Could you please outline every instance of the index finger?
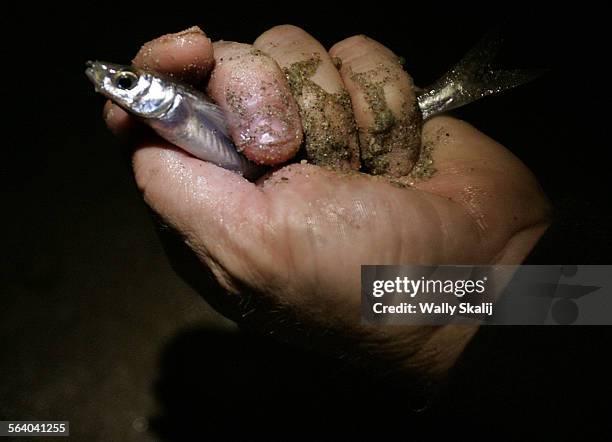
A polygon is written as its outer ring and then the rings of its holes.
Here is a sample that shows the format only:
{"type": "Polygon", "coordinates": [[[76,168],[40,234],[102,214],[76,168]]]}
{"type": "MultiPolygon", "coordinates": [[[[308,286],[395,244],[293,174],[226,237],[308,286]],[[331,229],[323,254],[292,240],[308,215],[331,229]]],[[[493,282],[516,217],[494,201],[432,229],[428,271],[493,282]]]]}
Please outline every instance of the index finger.
{"type": "Polygon", "coordinates": [[[195,26],[177,33],[167,34],[145,43],[132,61],[133,65],[140,68],[166,74],[176,78],[181,81],[196,85],[202,82],[214,66],[213,47],[211,41],[199,27],[195,26]]]}

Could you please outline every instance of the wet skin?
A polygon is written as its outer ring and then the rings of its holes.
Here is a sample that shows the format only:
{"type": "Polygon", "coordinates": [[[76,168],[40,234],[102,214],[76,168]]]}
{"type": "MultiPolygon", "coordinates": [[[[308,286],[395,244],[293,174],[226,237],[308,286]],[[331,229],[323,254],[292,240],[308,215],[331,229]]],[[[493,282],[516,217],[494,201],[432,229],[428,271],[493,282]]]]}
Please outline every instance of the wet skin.
{"type": "MultiPolygon", "coordinates": [[[[370,138],[373,113],[358,82],[350,80],[349,67],[368,72],[367,60],[393,60],[388,49],[360,35],[336,44],[331,53],[344,62],[339,71],[313,37],[290,25],[272,28],[255,42],[255,47],[277,61],[278,71],[255,57],[245,57],[239,69],[249,71],[253,82],[283,74],[281,69],[316,52],[322,60],[311,80],[328,92],[349,91],[355,117],[353,122],[337,108],[326,114],[346,142],[345,161],[339,172],[314,164],[291,164],[280,168],[256,183],[248,182],[238,175],[192,157],[156,138],[134,142],[133,164],[136,181],[148,205],[183,238],[204,265],[212,270],[228,301],[237,305],[246,298],[258,301],[246,317],[237,314],[231,319],[270,331],[285,338],[300,341],[308,328],[308,337],[321,335],[321,345],[336,353],[352,351],[366,354],[369,365],[390,364],[407,374],[438,378],[446,374],[475,331],[475,327],[368,327],[360,324],[360,264],[519,264],[549,225],[550,206],[535,177],[512,153],[465,122],[445,116],[433,117],[422,126],[422,144],[429,147],[436,171],[428,180],[407,179],[415,157],[401,153],[400,132],[393,136],[391,153],[399,151],[400,165],[378,176],[350,171],[355,168],[355,122],[361,142],[370,138]],[[407,186],[395,185],[400,177],[407,186]]],[[[214,64],[216,47],[228,52],[228,43],[213,45],[200,30],[190,30],[188,43],[184,33],[165,36],[144,45],[133,63],[178,76],[200,86],[212,68],[208,92],[213,97],[227,96],[232,70],[228,64],[214,64]]],[[[398,73],[383,86],[387,107],[396,115],[415,99],[408,74],[398,73]]],[[[107,102],[104,113],[109,128],[120,137],[134,130],[134,120],[117,106],[107,102]]],[[[277,125],[274,149],[286,141],[288,150],[295,149],[295,133],[277,133],[282,130],[295,131],[296,124],[277,125]]],[[[257,102],[279,109],[278,93],[262,91],[257,102]]],[[[290,121],[304,98],[298,97],[286,106],[290,121]]],[[[249,109],[236,124],[249,125],[249,109]]],[[[395,118],[390,131],[403,120],[395,118]]]]}

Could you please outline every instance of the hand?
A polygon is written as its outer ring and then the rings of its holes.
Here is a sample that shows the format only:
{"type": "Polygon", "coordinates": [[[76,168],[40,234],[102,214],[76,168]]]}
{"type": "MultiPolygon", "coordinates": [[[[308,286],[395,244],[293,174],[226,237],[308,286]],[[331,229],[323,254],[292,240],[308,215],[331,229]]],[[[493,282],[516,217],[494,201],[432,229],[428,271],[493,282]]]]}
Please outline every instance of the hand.
{"type": "MultiPolygon", "coordinates": [[[[179,234],[225,290],[225,300],[236,307],[232,319],[289,339],[318,344],[337,354],[356,354],[374,366],[388,365],[401,372],[433,378],[445,375],[476,330],[472,327],[368,327],[360,324],[360,264],[519,264],[549,225],[549,205],[532,173],[508,150],[463,121],[441,115],[428,120],[422,128],[422,149],[409,150],[401,143],[413,143],[414,133],[405,130],[415,98],[410,77],[400,69],[395,56],[383,46],[361,35],[336,44],[329,55],[308,33],[291,26],[278,26],[263,34],[254,45],[273,59],[245,45],[224,42],[213,45],[197,27],[147,43],[136,56],[134,64],[174,75],[199,86],[212,69],[207,93],[225,108],[236,143],[256,154],[267,138],[258,137],[256,145],[244,145],[238,134],[255,120],[254,114],[267,105],[278,113],[285,106],[287,119],[296,118],[300,109],[309,159],[319,165],[297,163],[284,166],[255,184],[231,172],[198,160],[158,139],[136,143],[133,162],[136,181],[148,205],[179,234]],[[287,101],[283,87],[287,87],[279,65],[287,71],[318,59],[308,77],[308,88],[297,89],[293,78],[294,101],[287,101]],[[377,172],[365,147],[390,142],[385,155],[399,160],[377,172]],[[355,73],[376,81],[387,74],[381,89],[371,92],[355,73]],[[350,94],[359,133],[355,132],[350,108],[342,105],[343,84],[350,94]],[[242,114],[232,107],[228,97],[246,97],[242,114]],[[379,176],[353,172],[361,161],[379,176]],[[385,138],[376,138],[381,131],[373,130],[386,117],[385,138]],[[333,146],[326,143],[325,133],[333,135],[333,146]],[[262,86],[271,83],[276,86],[267,91],[262,86]],[[380,90],[385,97],[381,111],[380,90]],[[362,146],[360,160],[357,136],[362,146]]],[[[113,133],[124,134],[132,125],[131,116],[108,102],[104,116],[113,133]]],[[[270,150],[295,150],[295,134],[287,132],[296,125],[276,126],[270,150]]]]}

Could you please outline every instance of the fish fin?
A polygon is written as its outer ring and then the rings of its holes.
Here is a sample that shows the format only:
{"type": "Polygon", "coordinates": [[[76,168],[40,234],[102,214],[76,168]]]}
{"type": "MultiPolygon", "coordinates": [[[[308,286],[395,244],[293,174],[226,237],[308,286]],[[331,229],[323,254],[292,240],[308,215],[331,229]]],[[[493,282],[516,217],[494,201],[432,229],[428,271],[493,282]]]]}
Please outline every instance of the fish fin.
{"type": "Polygon", "coordinates": [[[231,139],[228,128],[225,115],[221,108],[217,105],[209,101],[204,101],[199,105],[203,108],[199,109],[204,112],[205,116],[216,129],[225,136],[231,139]]]}
{"type": "Polygon", "coordinates": [[[195,100],[197,110],[202,113],[202,118],[198,122],[205,122],[205,125],[199,127],[199,133],[198,137],[208,152],[215,152],[212,156],[204,155],[202,152],[192,153],[199,158],[210,162],[226,169],[235,171],[250,180],[254,180],[263,174],[265,168],[250,161],[247,158],[237,151],[235,146],[229,133],[225,115],[220,107],[205,97],[205,100],[195,100]]]}
{"type": "Polygon", "coordinates": [[[221,136],[209,130],[203,130],[200,138],[210,151],[215,152],[214,159],[208,159],[201,156],[199,157],[226,169],[234,171],[242,175],[249,180],[253,180],[264,174],[265,168],[254,163],[249,160],[243,155],[237,151],[229,135],[221,136]]]}
{"type": "Polygon", "coordinates": [[[478,44],[471,49],[459,62],[432,85],[422,90],[417,99],[424,118],[428,118],[434,115],[463,106],[484,97],[495,94],[531,81],[546,73],[547,69],[526,69],[510,70],[494,69],[491,64],[503,42],[500,32],[496,30],[485,35],[478,44]]]}

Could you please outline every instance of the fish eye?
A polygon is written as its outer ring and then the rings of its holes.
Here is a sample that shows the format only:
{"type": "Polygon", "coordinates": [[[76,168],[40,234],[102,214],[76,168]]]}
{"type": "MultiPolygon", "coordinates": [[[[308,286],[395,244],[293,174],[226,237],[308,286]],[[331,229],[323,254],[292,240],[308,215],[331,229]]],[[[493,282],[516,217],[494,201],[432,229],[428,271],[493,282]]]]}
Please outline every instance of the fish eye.
{"type": "Polygon", "coordinates": [[[113,80],[114,85],[119,88],[124,90],[128,90],[133,88],[137,84],[138,80],[138,76],[132,72],[128,71],[121,71],[116,74],[113,80]]]}

